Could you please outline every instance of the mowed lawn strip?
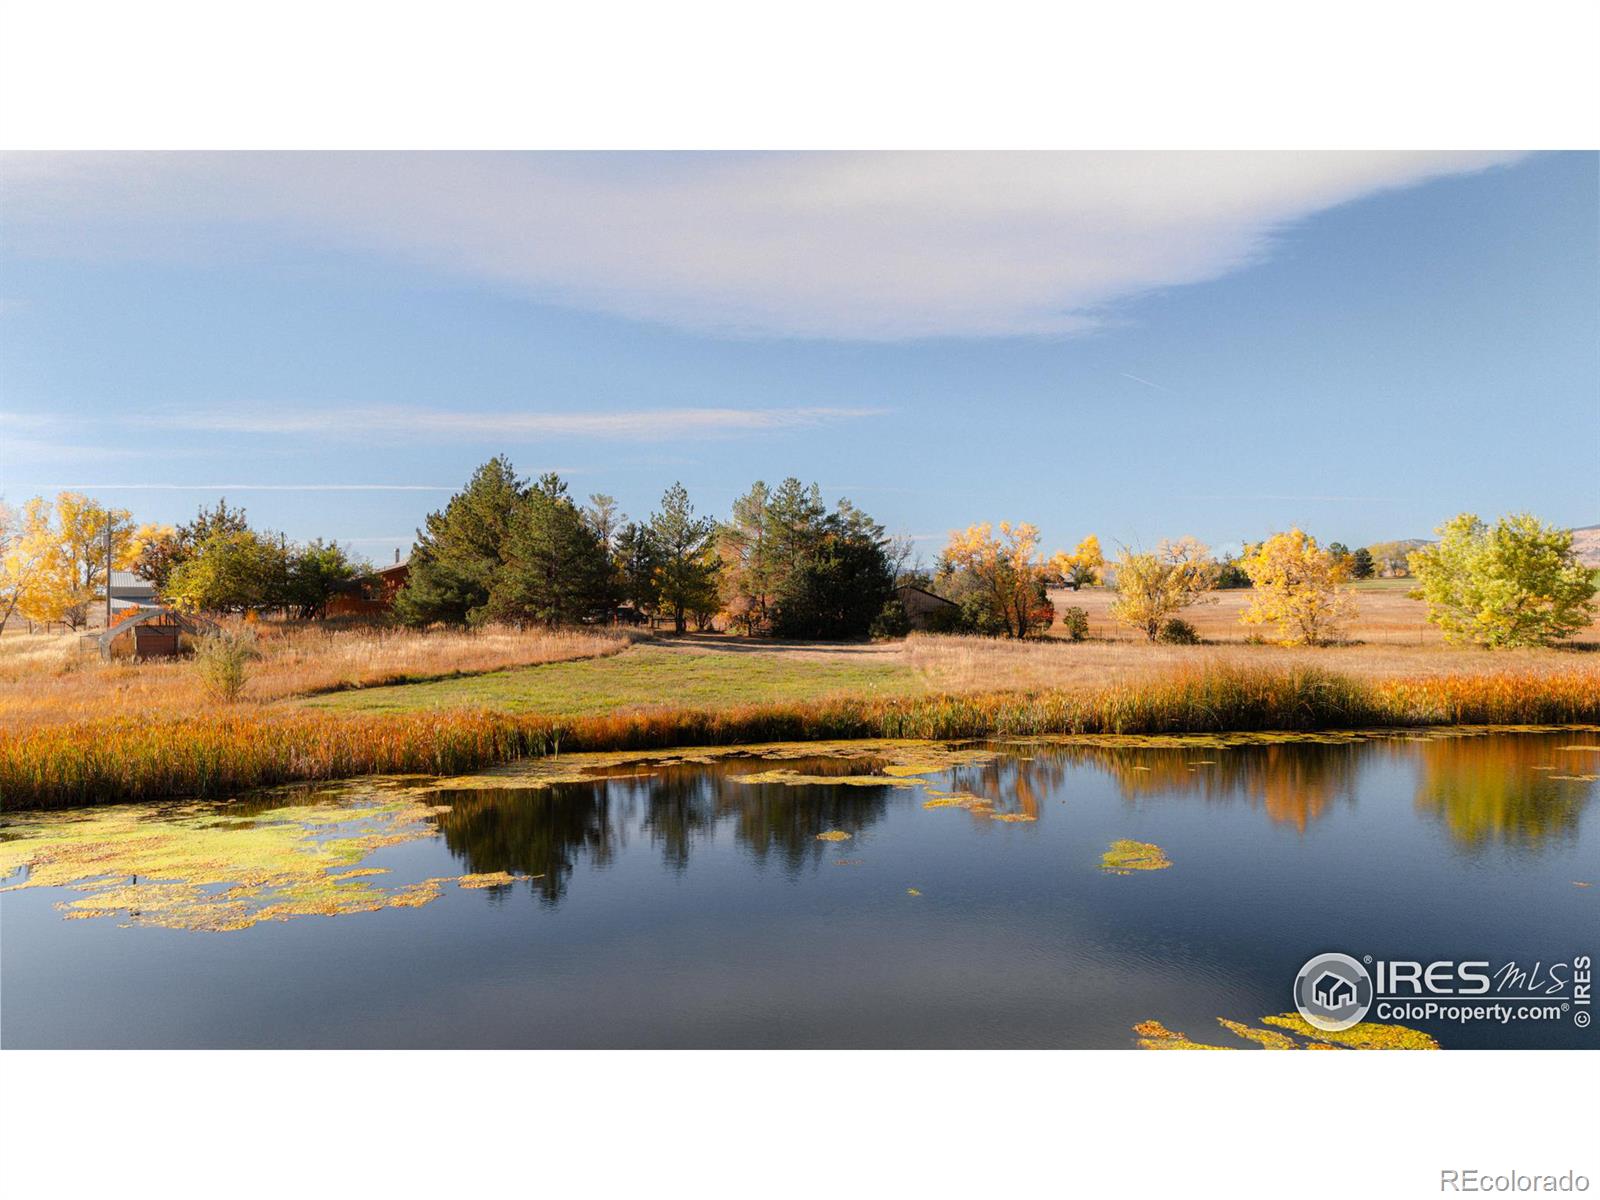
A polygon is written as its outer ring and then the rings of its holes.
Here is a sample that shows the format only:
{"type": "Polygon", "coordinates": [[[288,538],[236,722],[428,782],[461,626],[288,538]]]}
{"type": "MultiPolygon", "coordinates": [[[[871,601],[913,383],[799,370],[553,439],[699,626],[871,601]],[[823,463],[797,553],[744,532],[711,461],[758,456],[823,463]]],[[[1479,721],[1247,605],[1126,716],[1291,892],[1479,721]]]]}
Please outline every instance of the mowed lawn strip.
{"type": "Polygon", "coordinates": [[[781,652],[691,653],[665,647],[641,646],[612,657],[540,665],[446,680],[362,689],[304,699],[304,706],[344,711],[391,712],[473,707],[556,716],[577,716],[656,707],[711,708],[757,703],[816,700],[832,696],[879,697],[917,695],[927,691],[919,672],[887,655],[864,653],[858,656],[806,656],[781,652]]]}

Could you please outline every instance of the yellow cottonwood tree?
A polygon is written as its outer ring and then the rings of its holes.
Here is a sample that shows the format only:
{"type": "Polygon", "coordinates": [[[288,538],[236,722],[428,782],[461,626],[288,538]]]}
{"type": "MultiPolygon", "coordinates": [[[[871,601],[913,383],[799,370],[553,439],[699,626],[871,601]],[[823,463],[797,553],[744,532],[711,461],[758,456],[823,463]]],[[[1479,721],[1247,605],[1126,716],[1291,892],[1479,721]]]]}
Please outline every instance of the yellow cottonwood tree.
{"type": "Polygon", "coordinates": [[[1112,565],[1116,598],[1110,608],[1111,615],[1119,622],[1142,631],[1151,642],[1157,640],[1165,624],[1182,609],[1198,603],[1212,602],[1206,596],[1216,585],[1217,569],[1206,546],[1193,537],[1186,536],[1173,541],[1163,540],[1153,552],[1137,552],[1124,549],[1112,565]]]}
{"type": "Polygon", "coordinates": [[[1097,535],[1089,534],[1080,541],[1072,553],[1059,552],[1053,557],[1051,565],[1061,576],[1067,585],[1075,590],[1099,582],[1101,570],[1106,563],[1097,535]]]}
{"type": "Polygon", "coordinates": [[[156,533],[152,526],[135,526],[130,513],[123,509],[112,509],[78,493],[59,492],[52,506],[40,496],[28,502],[24,522],[28,544],[38,552],[39,559],[33,582],[17,607],[19,612],[35,621],[63,621],[76,630],[86,625],[93,603],[103,598],[109,581],[106,574],[107,538],[109,532],[112,569],[128,569],[136,559],[145,540],[156,533]]]}
{"type": "Polygon", "coordinates": [[[1336,638],[1355,611],[1354,600],[1344,586],[1349,578],[1349,562],[1320,547],[1315,539],[1296,527],[1285,533],[1278,533],[1252,548],[1239,562],[1255,589],[1251,605],[1240,617],[1244,624],[1275,624],[1282,645],[1321,645],[1336,638]]]}
{"type": "Polygon", "coordinates": [[[980,614],[976,623],[981,632],[1001,632],[1017,639],[1040,627],[1047,627],[1054,618],[1054,610],[1044,593],[1044,564],[1035,558],[1038,530],[1033,524],[1002,522],[998,537],[986,521],[952,533],[940,561],[940,573],[967,593],[963,606],[980,614]]]}
{"type": "Polygon", "coordinates": [[[0,504],[0,632],[14,614],[21,611],[26,615],[26,604],[30,595],[39,583],[45,560],[48,541],[48,520],[40,528],[40,514],[32,504],[21,513],[7,505],[0,504]]]}

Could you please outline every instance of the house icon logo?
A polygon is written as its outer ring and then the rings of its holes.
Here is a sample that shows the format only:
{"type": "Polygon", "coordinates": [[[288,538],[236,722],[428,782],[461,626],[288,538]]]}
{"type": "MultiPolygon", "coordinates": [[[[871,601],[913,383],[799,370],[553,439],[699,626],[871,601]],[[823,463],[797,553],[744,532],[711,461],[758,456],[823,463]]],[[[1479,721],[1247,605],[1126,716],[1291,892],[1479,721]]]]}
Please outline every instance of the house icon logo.
{"type": "Polygon", "coordinates": [[[1369,973],[1360,962],[1343,953],[1326,953],[1315,956],[1302,966],[1295,980],[1294,995],[1297,1010],[1312,1026],[1327,1032],[1335,1032],[1350,1028],[1365,1017],[1373,1000],[1374,989],[1369,973]]]}
{"type": "Polygon", "coordinates": [[[1331,971],[1323,973],[1313,985],[1312,992],[1314,999],[1325,1008],[1330,1010],[1352,1003],[1355,997],[1355,987],[1353,983],[1331,971]]]}

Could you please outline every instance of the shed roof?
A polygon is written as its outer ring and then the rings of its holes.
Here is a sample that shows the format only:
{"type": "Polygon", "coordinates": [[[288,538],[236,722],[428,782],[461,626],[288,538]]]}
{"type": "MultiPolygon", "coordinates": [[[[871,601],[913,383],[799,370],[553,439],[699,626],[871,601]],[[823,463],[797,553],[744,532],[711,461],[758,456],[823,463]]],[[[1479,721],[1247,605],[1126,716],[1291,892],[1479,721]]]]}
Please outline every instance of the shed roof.
{"type": "Polygon", "coordinates": [[[141,606],[98,634],[85,634],[84,639],[93,638],[104,653],[117,638],[137,626],[159,619],[174,624],[186,633],[197,636],[216,631],[219,627],[209,619],[195,615],[181,613],[173,609],[154,606],[141,606]]]}
{"type": "Polygon", "coordinates": [[[916,585],[907,584],[898,586],[895,590],[897,594],[908,592],[915,592],[932,600],[939,604],[948,605],[952,607],[957,607],[956,602],[916,585]]]}

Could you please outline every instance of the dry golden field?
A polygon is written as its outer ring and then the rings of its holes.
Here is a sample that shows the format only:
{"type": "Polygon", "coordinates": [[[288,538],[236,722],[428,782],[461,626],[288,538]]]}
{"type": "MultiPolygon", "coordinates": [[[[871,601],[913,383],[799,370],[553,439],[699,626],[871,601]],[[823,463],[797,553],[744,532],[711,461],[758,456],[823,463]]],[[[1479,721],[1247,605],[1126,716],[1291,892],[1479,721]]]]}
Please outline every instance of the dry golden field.
{"type": "MultiPolygon", "coordinates": [[[[632,643],[628,635],[604,630],[518,631],[503,628],[419,633],[400,629],[266,621],[253,624],[260,656],[248,668],[249,681],[241,705],[251,707],[291,697],[343,689],[431,679],[620,653],[632,643]]],[[[166,718],[191,715],[209,706],[195,664],[190,660],[103,661],[74,634],[18,634],[0,637],[0,728],[23,728],[113,716],[166,718]]]]}
{"type": "MultiPolygon", "coordinates": [[[[1414,580],[1376,580],[1353,587],[1358,614],[1347,630],[1348,640],[1370,646],[1447,646],[1439,630],[1426,620],[1426,604],[1408,596],[1414,580]]],[[[1251,589],[1228,589],[1212,593],[1211,602],[1195,605],[1181,612],[1206,642],[1243,642],[1272,639],[1272,628],[1241,624],[1240,615],[1251,605],[1251,589]]],[[[1136,631],[1117,625],[1108,612],[1115,595],[1107,588],[1095,587],[1078,590],[1052,589],[1049,594],[1059,614],[1073,604],[1087,612],[1091,638],[1119,641],[1144,640],[1136,631]]],[[[1587,629],[1571,640],[1574,645],[1590,644],[1600,649],[1600,615],[1587,629]]]]}
{"type": "Polygon", "coordinates": [[[918,634],[898,643],[791,643],[715,635],[635,638],[605,631],[412,633],[368,628],[264,623],[242,699],[222,704],[207,698],[200,661],[102,662],[73,636],[10,635],[0,641],[0,805],[23,808],[228,793],[274,783],[385,772],[447,774],[564,749],[615,749],[859,737],[965,738],[1091,732],[1131,733],[1334,728],[1368,725],[1582,723],[1600,722],[1600,655],[1577,648],[1501,652],[1395,641],[1293,649],[1233,640],[1195,646],[1154,645],[1129,639],[1008,641],[918,634]]]}
{"type": "MultiPolygon", "coordinates": [[[[1446,646],[1438,629],[1426,621],[1426,604],[1407,595],[1415,581],[1401,579],[1366,582],[1353,588],[1358,614],[1347,633],[1349,639],[1366,645],[1391,647],[1446,646]]],[[[1251,603],[1251,589],[1232,589],[1213,592],[1210,602],[1192,606],[1181,613],[1206,642],[1246,642],[1252,639],[1270,640],[1272,628],[1242,625],[1239,617],[1251,603]]],[[[1049,594],[1058,614],[1075,604],[1088,614],[1091,638],[1119,641],[1143,640],[1141,634],[1116,624],[1108,613],[1114,594],[1107,588],[1095,587],[1078,590],[1052,589],[1049,594]]],[[[1600,645],[1600,617],[1572,641],[1600,645]]]]}

